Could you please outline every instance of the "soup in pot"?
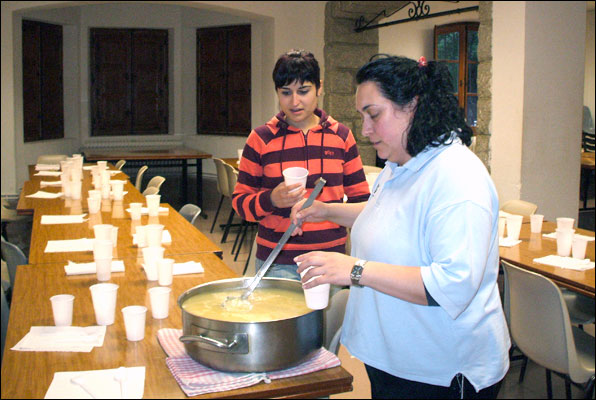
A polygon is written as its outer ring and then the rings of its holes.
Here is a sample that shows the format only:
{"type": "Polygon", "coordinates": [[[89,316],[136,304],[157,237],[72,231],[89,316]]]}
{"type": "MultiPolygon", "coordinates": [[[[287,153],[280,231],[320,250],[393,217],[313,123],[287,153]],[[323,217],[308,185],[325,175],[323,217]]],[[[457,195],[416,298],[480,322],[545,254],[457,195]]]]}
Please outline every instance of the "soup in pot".
{"type": "Polygon", "coordinates": [[[306,306],[304,292],[270,287],[268,288],[257,288],[246,301],[239,298],[245,290],[224,290],[216,292],[210,292],[198,293],[187,299],[182,304],[182,308],[191,314],[210,319],[232,322],[262,322],[294,318],[313,311],[306,306]]]}

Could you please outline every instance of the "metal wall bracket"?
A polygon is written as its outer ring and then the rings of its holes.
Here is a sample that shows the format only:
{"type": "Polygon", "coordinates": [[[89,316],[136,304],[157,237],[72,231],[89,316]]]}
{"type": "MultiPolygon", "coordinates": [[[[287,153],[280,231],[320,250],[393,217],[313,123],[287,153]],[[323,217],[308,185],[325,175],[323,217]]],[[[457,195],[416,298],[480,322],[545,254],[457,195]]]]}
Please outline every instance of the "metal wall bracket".
{"type": "Polygon", "coordinates": [[[360,16],[355,23],[355,32],[360,32],[364,31],[402,23],[424,19],[433,18],[447,15],[473,11],[476,11],[480,8],[477,6],[462,8],[430,14],[430,6],[424,3],[426,1],[411,1],[389,14],[384,9],[367,22],[363,16],[360,16]],[[408,18],[385,23],[382,24],[370,25],[376,20],[380,18],[388,18],[408,6],[412,7],[408,11],[408,18]]]}

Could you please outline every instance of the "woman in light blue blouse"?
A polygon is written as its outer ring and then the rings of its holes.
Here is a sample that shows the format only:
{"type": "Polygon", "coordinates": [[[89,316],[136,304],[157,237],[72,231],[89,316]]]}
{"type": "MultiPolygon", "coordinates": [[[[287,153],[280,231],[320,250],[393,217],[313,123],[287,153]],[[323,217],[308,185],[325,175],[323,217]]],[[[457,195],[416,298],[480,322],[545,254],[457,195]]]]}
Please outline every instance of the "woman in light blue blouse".
{"type": "MultiPolygon", "coordinates": [[[[309,208],[299,211],[303,201],[292,207],[293,222],[328,220],[351,228],[352,254],[310,252],[296,257],[295,261],[301,262],[298,273],[313,265],[301,280],[306,282],[315,275],[319,278],[303,286],[307,288],[323,283],[352,285],[342,330],[341,343],[365,365],[370,379],[373,398],[496,398],[501,382],[509,367],[508,351],[510,343],[497,285],[499,256],[498,249],[498,197],[493,183],[484,165],[467,147],[470,143],[472,131],[466,124],[452,91],[449,75],[445,67],[438,63],[384,55],[366,64],[357,73],[356,107],[363,120],[362,134],[369,139],[379,156],[388,161],[374,184],[369,202],[350,204],[316,202],[309,208]]],[[[298,227],[293,234],[302,234],[298,227]]]]}

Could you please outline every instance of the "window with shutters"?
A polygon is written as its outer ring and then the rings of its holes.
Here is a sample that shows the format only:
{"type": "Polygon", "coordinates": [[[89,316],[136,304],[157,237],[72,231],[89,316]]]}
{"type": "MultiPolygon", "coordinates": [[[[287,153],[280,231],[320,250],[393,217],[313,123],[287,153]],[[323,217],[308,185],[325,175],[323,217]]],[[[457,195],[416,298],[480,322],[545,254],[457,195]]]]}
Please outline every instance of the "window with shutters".
{"type": "Polygon", "coordinates": [[[197,133],[236,136],[247,136],[251,129],[251,29],[249,25],[208,28],[197,29],[197,133]]]}
{"type": "Polygon", "coordinates": [[[34,21],[22,20],[22,57],[23,79],[23,105],[24,141],[28,142],[60,138],[64,138],[63,61],[63,39],[62,26],[34,21]]]}
{"type": "Polygon", "coordinates": [[[91,136],[98,136],[168,134],[168,31],[160,29],[125,29],[91,28],[90,32],[91,102],[91,136]]]}
{"type": "Polygon", "coordinates": [[[459,105],[464,111],[468,125],[473,127],[477,125],[477,83],[478,61],[477,51],[478,43],[478,22],[463,22],[437,26],[434,30],[434,60],[446,63],[452,78],[454,95],[458,98],[459,105]]]}

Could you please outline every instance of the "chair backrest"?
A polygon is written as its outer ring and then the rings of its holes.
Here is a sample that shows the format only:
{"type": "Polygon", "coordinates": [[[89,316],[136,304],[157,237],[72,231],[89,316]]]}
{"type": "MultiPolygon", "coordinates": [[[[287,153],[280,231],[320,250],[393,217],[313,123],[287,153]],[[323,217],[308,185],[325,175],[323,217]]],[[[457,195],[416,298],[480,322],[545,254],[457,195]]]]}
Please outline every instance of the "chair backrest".
{"type": "Polygon", "coordinates": [[[524,216],[528,216],[532,215],[536,212],[537,208],[536,204],[521,200],[511,200],[504,202],[500,209],[505,212],[524,216]]]}
{"type": "Polygon", "coordinates": [[[363,169],[365,174],[372,173],[380,173],[382,170],[382,168],[374,166],[368,165],[363,165],[363,169]]]}
{"type": "Polygon", "coordinates": [[[142,179],[145,172],[147,171],[148,167],[149,166],[145,165],[141,167],[140,167],[137,173],[135,184],[135,186],[137,189],[137,190],[141,191],[142,179]]]}
{"type": "Polygon", "coordinates": [[[228,191],[231,197],[234,191],[237,182],[238,176],[238,172],[235,168],[230,165],[226,163],[225,162],[224,167],[227,175],[228,187],[228,191]]]}
{"type": "Polygon", "coordinates": [[[66,161],[68,157],[66,155],[56,154],[49,154],[47,155],[42,155],[38,156],[37,160],[37,164],[60,164],[60,161],[66,161]]]}
{"type": "Polygon", "coordinates": [[[115,165],[115,167],[120,170],[121,170],[124,165],[125,165],[126,161],[127,160],[122,159],[118,161],[115,165]]]}
{"type": "Polygon", "coordinates": [[[324,311],[324,338],[323,342],[325,348],[334,353],[337,354],[339,349],[339,340],[347,303],[349,295],[349,289],[341,289],[332,296],[329,301],[330,303],[324,311]]]}
{"type": "Polygon", "coordinates": [[[219,158],[213,158],[216,168],[217,177],[218,185],[218,190],[222,195],[227,197],[231,197],[231,193],[229,192],[229,188],[227,174],[225,166],[227,164],[219,158]]]}
{"type": "Polygon", "coordinates": [[[7,301],[4,290],[0,284],[1,296],[1,343],[0,364],[1,364],[4,351],[5,344],[8,324],[9,316],[9,309],[7,301]]]}
{"type": "Polygon", "coordinates": [[[155,187],[159,190],[161,186],[166,179],[164,177],[160,176],[154,176],[149,182],[148,181],[147,188],[151,187],[155,187]]]}
{"type": "Polygon", "coordinates": [[[156,194],[159,194],[159,190],[157,187],[151,186],[153,187],[147,187],[142,193],[144,196],[156,194]]]}
{"type": "Polygon", "coordinates": [[[570,369],[570,365],[578,365],[577,354],[568,312],[564,299],[559,288],[549,279],[544,276],[515,266],[502,260],[505,276],[507,289],[504,294],[509,314],[509,325],[512,338],[523,353],[538,364],[548,369],[565,374],[569,374],[572,380],[579,382],[584,382],[583,377],[578,380],[572,374],[575,368],[570,369]]]}
{"type": "Polygon", "coordinates": [[[27,258],[19,247],[14,244],[6,241],[3,236],[1,242],[1,246],[2,258],[6,261],[10,282],[11,287],[13,287],[16,275],[16,270],[18,265],[24,265],[28,264],[27,258]]]}
{"type": "Polygon", "coordinates": [[[188,204],[184,205],[179,211],[180,214],[192,224],[194,225],[195,219],[199,216],[201,212],[201,208],[194,204],[188,204]]]}

